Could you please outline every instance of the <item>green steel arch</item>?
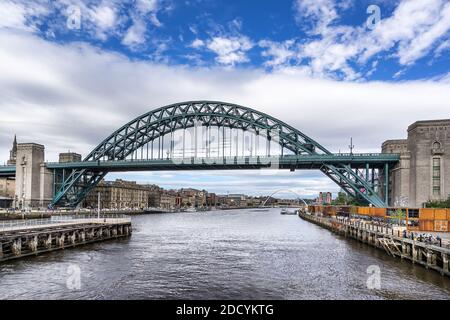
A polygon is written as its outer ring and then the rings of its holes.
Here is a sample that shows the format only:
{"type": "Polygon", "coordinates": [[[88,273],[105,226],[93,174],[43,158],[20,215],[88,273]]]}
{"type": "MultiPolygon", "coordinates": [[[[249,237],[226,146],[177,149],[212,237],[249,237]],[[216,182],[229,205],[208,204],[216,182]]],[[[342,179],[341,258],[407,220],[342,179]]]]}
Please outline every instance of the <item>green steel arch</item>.
{"type": "MultiPolygon", "coordinates": [[[[271,116],[253,109],[234,104],[215,101],[190,101],[173,104],[156,109],[138,117],[124,125],[99,144],[83,161],[117,161],[124,160],[135,151],[158,138],[177,130],[190,128],[196,125],[226,127],[245,131],[249,130],[268,139],[275,141],[281,146],[281,150],[286,149],[298,156],[305,155],[331,155],[333,154],[317,142],[291,126],[271,116]]],[[[79,169],[71,172],[68,176],[63,178],[60,188],[56,190],[52,205],[77,206],[89,192],[109,172],[90,172],[86,169],[79,169]]],[[[325,164],[319,169],[349,194],[359,197],[376,206],[385,206],[384,202],[375,191],[372,185],[347,165],[339,164],[332,165],[325,164]]]]}
{"type": "Polygon", "coordinates": [[[174,104],[159,108],[143,115],[131,121],[113,133],[101,143],[86,157],[85,161],[94,161],[107,158],[109,160],[123,160],[134,151],[147,143],[173,131],[192,127],[196,124],[208,126],[222,126],[245,130],[251,130],[270,137],[274,135],[279,136],[281,145],[297,154],[303,153],[310,154],[332,154],[329,151],[313,140],[294,128],[279,120],[268,115],[250,108],[228,103],[211,101],[193,101],[174,104]]]}

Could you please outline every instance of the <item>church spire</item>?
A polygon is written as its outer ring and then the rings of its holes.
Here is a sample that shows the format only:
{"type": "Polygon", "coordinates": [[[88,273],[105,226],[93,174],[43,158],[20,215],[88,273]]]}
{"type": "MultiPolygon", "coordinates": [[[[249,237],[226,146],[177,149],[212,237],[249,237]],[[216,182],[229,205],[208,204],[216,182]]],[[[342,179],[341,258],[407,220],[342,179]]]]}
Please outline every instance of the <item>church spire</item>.
{"type": "Polygon", "coordinates": [[[8,165],[14,165],[16,164],[17,152],[17,141],[16,134],[14,137],[13,146],[11,150],[10,151],[10,158],[7,162],[8,165]]]}
{"type": "Polygon", "coordinates": [[[15,153],[17,152],[17,139],[15,134],[14,138],[12,151],[15,153]]]}

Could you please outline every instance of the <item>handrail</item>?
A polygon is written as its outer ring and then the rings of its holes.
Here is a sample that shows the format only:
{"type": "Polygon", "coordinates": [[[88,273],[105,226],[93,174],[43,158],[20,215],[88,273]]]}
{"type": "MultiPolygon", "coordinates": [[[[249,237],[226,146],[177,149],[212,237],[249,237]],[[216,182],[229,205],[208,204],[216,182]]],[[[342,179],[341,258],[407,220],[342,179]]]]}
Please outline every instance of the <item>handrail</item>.
{"type": "Polygon", "coordinates": [[[118,215],[103,215],[67,216],[53,216],[47,219],[38,219],[18,220],[14,220],[4,221],[0,222],[0,232],[5,231],[12,231],[26,229],[30,229],[39,227],[52,226],[68,225],[90,223],[127,223],[131,222],[131,217],[124,215],[116,214],[118,215]]]}

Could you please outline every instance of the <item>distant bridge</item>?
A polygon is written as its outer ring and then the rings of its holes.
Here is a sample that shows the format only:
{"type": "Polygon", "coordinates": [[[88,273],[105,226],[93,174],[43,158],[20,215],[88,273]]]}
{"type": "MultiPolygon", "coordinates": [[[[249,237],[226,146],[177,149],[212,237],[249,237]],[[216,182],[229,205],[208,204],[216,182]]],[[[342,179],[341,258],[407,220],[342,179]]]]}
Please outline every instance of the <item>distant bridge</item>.
{"type": "MultiPolygon", "coordinates": [[[[110,172],[141,171],[210,170],[285,169],[293,171],[299,169],[320,170],[349,194],[375,206],[386,206],[389,184],[380,181],[388,181],[389,169],[399,161],[399,154],[333,154],[318,143],[298,130],[271,116],[246,107],[222,102],[208,101],[193,101],[169,105],[149,112],[131,121],[116,131],[98,145],[83,161],[66,163],[46,163],[47,168],[54,171],[54,197],[52,202],[54,206],[76,207],[96,185],[110,172]]],[[[0,176],[15,176],[15,167],[5,166],[0,168],[0,176]]]]}

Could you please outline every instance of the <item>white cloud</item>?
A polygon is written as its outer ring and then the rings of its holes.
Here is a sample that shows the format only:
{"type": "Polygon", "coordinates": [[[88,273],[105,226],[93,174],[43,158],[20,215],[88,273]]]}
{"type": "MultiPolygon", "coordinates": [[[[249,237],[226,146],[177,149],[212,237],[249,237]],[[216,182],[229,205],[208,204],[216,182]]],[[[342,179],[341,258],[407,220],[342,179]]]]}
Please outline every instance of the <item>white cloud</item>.
{"type": "Polygon", "coordinates": [[[93,1],[89,0],[60,0],[56,1],[40,0],[31,1],[23,0],[2,0],[0,4],[0,13],[2,17],[0,21],[0,28],[13,28],[33,32],[38,31],[37,25],[47,22],[46,34],[51,35],[56,32],[67,33],[74,30],[67,28],[67,21],[72,12],[68,12],[67,8],[77,8],[80,13],[80,30],[94,38],[105,41],[111,37],[115,37],[122,40],[123,44],[133,47],[144,42],[148,24],[157,27],[162,27],[161,23],[157,16],[160,11],[169,9],[161,4],[162,0],[130,0],[126,1],[112,0],[93,1]],[[50,13],[56,15],[50,20],[44,20],[50,13]],[[126,27],[131,19],[131,27],[126,27]]]}
{"type": "Polygon", "coordinates": [[[132,48],[137,48],[139,44],[140,45],[146,42],[146,35],[147,29],[146,25],[142,20],[138,19],[136,19],[133,23],[128,29],[125,35],[122,40],[122,44],[123,44],[132,48]]]}
{"type": "MultiPolygon", "coordinates": [[[[437,43],[448,35],[450,28],[450,2],[443,0],[403,0],[395,9],[391,16],[382,18],[373,31],[367,29],[364,24],[355,27],[351,26],[339,25],[339,11],[346,8],[343,3],[330,0],[298,0],[296,4],[297,20],[303,26],[308,25],[308,21],[312,21],[312,30],[308,30],[317,36],[307,40],[299,45],[297,56],[298,60],[302,62],[306,61],[311,69],[311,73],[323,77],[334,77],[342,72],[344,79],[352,80],[364,77],[351,66],[351,62],[363,65],[370,59],[376,59],[378,54],[383,53],[390,55],[390,51],[394,50],[394,55],[398,60],[399,64],[406,66],[413,64],[419,59],[425,56],[435,47],[437,43]]],[[[375,71],[371,69],[369,73],[375,71]]]]}
{"type": "Polygon", "coordinates": [[[199,39],[195,39],[194,42],[193,40],[190,46],[193,48],[196,48],[197,49],[204,46],[205,44],[203,40],[199,39]]]}
{"type": "Polygon", "coordinates": [[[5,27],[9,28],[24,29],[30,29],[26,24],[25,8],[23,6],[15,4],[10,1],[5,1],[0,3],[0,16],[3,17],[0,21],[0,27],[5,28],[5,27]]]}
{"type": "MultiPolygon", "coordinates": [[[[344,24],[341,18],[342,14],[351,7],[351,1],[321,0],[295,0],[294,5],[297,23],[308,33],[306,38],[276,42],[266,39],[259,41],[255,39],[262,49],[261,54],[265,60],[264,65],[268,67],[279,67],[292,65],[307,68],[309,73],[316,77],[335,78],[349,80],[360,80],[372,74],[376,69],[369,66],[375,59],[397,59],[399,64],[408,67],[431,52],[434,57],[439,57],[445,51],[450,29],[450,2],[443,0],[401,0],[390,17],[383,12],[389,2],[391,7],[393,2],[381,1],[382,19],[374,30],[368,30],[363,22],[360,26],[349,26],[344,24]]],[[[47,37],[55,37],[55,34],[74,33],[66,27],[66,8],[73,4],[81,10],[81,32],[93,38],[105,41],[111,38],[117,39],[134,50],[143,48],[148,49],[146,40],[158,38],[154,30],[162,26],[159,15],[172,9],[168,0],[100,0],[61,0],[57,1],[39,0],[32,1],[22,0],[2,0],[0,4],[0,28],[4,28],[35,32],[43,22],[47,23],[45,33],[47,37]],[[46,18],[54,13],[51,20],[46,18]]],[[[197,37],[189,46],[196,49],[203,47],[217,54],[215,61],[221,65],[232,66],[249,61],[249,51],[254,46],[253,41],[242,33],[243,21],[239,18],[231,20],[224,28],[211,22],[211,30],[207,31],[211,39],[199,39],[196,24],[188,27],[197,37]]],[[[152,47],[152,40],[147,44],[152,47]]]]}
{"type": "Polygon", "coordinates": [[[207,48],[217,54],[216,61],[221,64],[226,65],[233,65],[241,63],[249,61],[245,53],[253,47],[253,45],[249,38],[242,36],[237,37],[233,36],[229,37],[222,36],[218,36],[212,38],[207,44],[207,48]]]}
{"type": "Polygon", "coordinates": [[[308,21],[313,21],[313,33],[323,33],[332,22],[338,18],[338,15],[336,9],[334,0],[298,0],[295,2],[295,6],[298,12],[297,18],[297,22],[301,24],[307,24],[308,21]]]}
{"type": "Polygon", "coordinates": [[[400,47],[399,52],[399,60],[401,64],[406,65],[414,63],[418,59],[426,55],[430,50],[435,42],[443,36],[447,34],[450,29],[450,1],[441,10],[439,17],[435,23],[428,27],[425,31],[421,33],[410,41],[410,43],[400,47]]]}
{"type": "Polygon", "coordinates": [[[295,56],[295,50],[291,49],[294,43],[294,40],[289,40],[279,43],[267,40],[262,40],[257,44],[263,48],[267,48],[262,53],[262,57],[272,57],[272,59],[268,60],[264,63],[267,66],[274,67],[288,64],[291,59],[295,56]]]}
{"type": "MultiPolygon", "coordinates": [[[[378,152],[384,139],[405,138],[407,126],[416,120],[448,117],[448,102],[450,98],[450,82],[416,81],[397,83],[372,82],[356,83],[311,78],[300,68],[285,69],[270,73],[255,69],[233,70],[218,68],[194,68],[164,65],[152,62],[131,61],[126,57],[87,45],[78,44],[64,45],[48,42],[28,33],[14,33],[0,30],[0,121],[0,159],[6,162],[13,135],[17,133],[19,142],[38,142],[46,146],[48,160],[55,161],[59,152],[70,150],[79,152],[85,155],[113,131],[133,118],[157,107],[181,101],[205,99],[225,101],[251,107],[274,116],[294,126],[332,151],[346,151],[349,137],[353,135],[356,152],[378,152]],[[383,123],[382,131],[378,123],[383,123]]],[[[247,186],[235,186],[236,190],[271,189],[287,184],[277,175],[272,182],[272,176],[246,181],[247,186]]],[[[320,188],[332,188],[333,184],[318,174],[320,188]]],[[[298,188],[308,187],[304,184],[298,188]]]]}
{"type": "Polygon", "coordinates": [[[0,3],[0,28],[8,28],[34,32],[36,29],[36,21],[30,20],[33,18],[41,18],[47,15],[48,13],[47,7],[40,2],[42,1],[30,2],[25,2],[9,0],[2,0],[0,3]]]}
{"type": "Polygon", "coordinates": [[[107,37],[106,32],[114,30],[117,22],[117,18],[116,13],[114,9],[110,7],[105,5],[101,5],[91,10],[90,13],[92,19],[97,27],[96,32],[97,37],[105,41],[107,37]]]}
{"type": "Polygon", "coordinates": [[[153,25],[157,27],[161,27],[163,25],[162,24],[157,17],[157,13],[159,9],[159,7],[158,0],[137,0],[136,5],[139,11],[144,17],[144,19],[148,17],[153,25]]]}
{"type": "Polygon", "coordinates": [[[450,40],[447,40],[443,42],[436,48],[435,52],[435,56],[437,57],[441,56],[444,52],[449,50],[450,48],[450,40]]]}
{"type": "Polygon", "coordinates": [[[363,61],[382,51],[388,50],[398,45],[396,54],[401,65],[408,65],[413,63],[418,59],[424,56],[432,47],[435,42],[450,30],[450,3],[442,0],[410,0],[401,2],[391,17],[381,20],[373,31],[359,36],[362,46],[363,53],[361,57],[363,61]]]}
{"type": "Polygon", "coordinates": [[[137,0],[136,3],[138,10],[145,14],[153,12],[156,12],[158,8],[158,1],[156,0],[137,0]]]}

